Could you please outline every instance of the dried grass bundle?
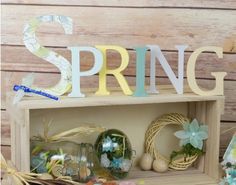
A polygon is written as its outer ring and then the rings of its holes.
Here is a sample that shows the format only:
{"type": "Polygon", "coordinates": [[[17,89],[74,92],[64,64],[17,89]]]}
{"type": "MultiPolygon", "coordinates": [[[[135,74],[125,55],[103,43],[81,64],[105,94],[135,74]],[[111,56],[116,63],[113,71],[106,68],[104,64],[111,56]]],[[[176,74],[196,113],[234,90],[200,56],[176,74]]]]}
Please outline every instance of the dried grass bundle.
{"type": "Polygon", "coordinates": [[[82,135],[89,135],[95,132],[101,133],[101,132],[105,131],[105,128],[98,126],[93,126],[86,124],[86,125],[75,128],[65,131],[49,136],[49,132],[52,122],[52,120],[51,119],[48,123],[44,123],[44,131],[43,135],[34,136],[32,139],[32,140],[48,142],[54,142],[71,139],[82,135]]]}

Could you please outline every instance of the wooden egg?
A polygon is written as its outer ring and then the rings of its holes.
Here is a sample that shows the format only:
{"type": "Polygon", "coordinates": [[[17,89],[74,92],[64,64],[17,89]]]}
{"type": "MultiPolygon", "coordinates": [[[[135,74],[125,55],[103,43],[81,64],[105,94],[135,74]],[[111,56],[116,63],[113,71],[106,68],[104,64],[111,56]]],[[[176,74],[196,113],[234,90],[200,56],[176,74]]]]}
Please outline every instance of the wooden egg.
{"type": "Polygon", "coordinates": [[[141,169],[147,171],[147,170],[151,170],[153,161],[153,159],[151,155],[147,153],[146,153],[144,154],[143,154],[142,158],[141,156],[140,165],[141,169]]]}
{"type": "Polygon", "coordinates": [[[62,174],[63,169],[63,165],[58,164],[58,165],[53,166],[51,171],[52,175],[56,177],[60,177],[62,174]]]}
{"type": "Polygon", "coordinates": [[[154,171],[162,173],[167,171],[168,169],[168,163],[165,161],[160,159],[156,159],[156,161],[155,159],[152,166],[154,171]]]}

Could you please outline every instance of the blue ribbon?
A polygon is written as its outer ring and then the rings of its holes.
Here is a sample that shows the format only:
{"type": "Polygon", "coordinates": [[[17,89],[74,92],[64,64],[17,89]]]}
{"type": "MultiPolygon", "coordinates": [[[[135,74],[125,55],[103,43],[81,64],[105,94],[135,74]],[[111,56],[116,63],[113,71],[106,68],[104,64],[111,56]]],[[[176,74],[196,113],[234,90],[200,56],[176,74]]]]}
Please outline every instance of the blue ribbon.
{"type": "Polygon", "coordinates": [[[30,88],[23,85],[14,85],[13,90],[15,91],[22,90],[26,93],[32,93],[40,95],[54,100],[58,100],[59,99],[58,97],[47,93],[42,91],[38,91],[30,88]]]}

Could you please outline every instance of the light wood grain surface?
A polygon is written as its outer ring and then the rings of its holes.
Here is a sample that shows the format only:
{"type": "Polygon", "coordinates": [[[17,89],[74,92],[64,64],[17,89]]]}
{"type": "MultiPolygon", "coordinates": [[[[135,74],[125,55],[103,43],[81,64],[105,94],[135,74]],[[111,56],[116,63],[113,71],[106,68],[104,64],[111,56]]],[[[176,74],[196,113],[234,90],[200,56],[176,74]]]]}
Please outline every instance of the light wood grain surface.
{"type": "MultiPolygon", "coordinates": [[[[222,10],[194,9],[176,9],[148,8],[150,9],[128,8],[88,7],[78,7],[30,6],[2,5],[2,43],[13,45],[23,45],[22,32],[24,24],[32,17],[48,14],[60,14],[70,16],[73,20],[74,24],[73,29],[73,35],[65,35],[61,27],[57,24],[41,26],[37,35],[43,45],[48,46],[60,46],[62,47],[74,45],[88,45],[111,44],[120,45],[127,48],[132,48],[135,46],[147,44],[159,44],[163,50],[175,50],[174,45],[183,43],[189,45],[188,51],[194,50],[199,47],[208,45],[223,46],[227,38],[235,34],[236,27],[235,23],[236,15],[236,11],[222,10]],[[15,12],[10,14],[7,12],[15,12]]],[[[235,48],[227,48],[226,52],[230,52],[235,48]]]]}
{"type": "Polygon", "coordinates": [[[187,0],[189,1],[181,0],[135,0],[137,1],[129,0],[115,0],[111,1],[103,0],[98,1],[90,0],[69,0],[71,1],[65,0],[55,0],[51,1],[45,0],[2,0],[2,3],[13,4],[22,4],[29,5],[27,4],[42,5],[50,5],[77,6],[97,6],[128,7],[142,7],[140,8],[147,7],[170,7],[174,8],[179,7],[184,7],[191,8],[189,7],[200,8],[209,8],[230,9],[235,9],[236,7],[236,2],[233,0],[206,0],[202,1],[198,0],[187,0]]]}
{"type": "MultiPolygon", "coordinates": [[[[204,0],[206,1],[192,0],[187,1],[179,0],[145,0],[129,1],[121,0],[107,1],[103,0],[99,1],[87,0],[57,0],[53,1],[39,0],[3,0],[2,13],[2,43],[1,69],[2,93],[1,98],[2,102],[1,106],[2,120],[1,130],[2,136],[2,150],[5,156],[9,158],[10,148],[9,136],[10,138],[9,119],[5,109],[5,102],[6,92],[11,90],[13,85],[20,82],[22,77],[29,72],[36,72],[36,83],[40,86],[48,86],[56,83],[59,78],[58,72],[55,67],[40,59],[34,56],[23,46],[22,37],[22,32],[24,24],[32,17],[44,14],[60,13],[72,17],[74,21],[74,30],[73,35],[69,36],[64,34],[63,29],[58,25],[52,25],[46,24],[40,27],[37,33],[40,42],[70,60],[70,53],[64,48],[69,45],[117,44],[129,49],[130,58],[131,60],[128,67],[124,72],[130,85],[134,85],[135,79],[135,53],[133,49],[134,46],[147,44],[159,44],[164,51],[166,57],[173,68],[175,72],[177,68],[177,53],[174,45],[179,44],[188,44],[189,46],[185,55],[185,61],[187,61],[192,51],[199,47],[207,45],[219,46],[224,48],[224,59],[217,59],[213,53],[205,53],[198,59],[196,70],[196,75],[199,84],[205,87],[212,87],[214,84],[214,80],[210,73],[216,71],[226,71],[228,74],[225,79],[225,91],[226,99],[225,112],[221,118],[222,121],[221,128],[222,133],[236,125],[236,21],[236,0],[204,0]]],[[[235,130],[235,128],[226,133],[221,135],[221,157],[235,130]]],[[[162,69],[157,64],[157,79],[159,84],[171,84],[162,69]]],[[[113,68],[119,65],[120,56],[116,53],[110,52],[108,58],[110,62],[109,67],[113,68]]],[[[92,55],[82,54],[82,68],[87,70],[92,64],[92,55]]],[[[82,87],[94,87],[97,82],[97,77],[87,79],[83,79],[82,87]]],[[[112,77],[109,81],[109,86],[117,86],[116,80],[112,77]]],[[[147,61],[146,74],[148,80],[149,74],[149,65],[147,61]]],[[[146,60],[149,61],[149,53],[146,60]]]]}

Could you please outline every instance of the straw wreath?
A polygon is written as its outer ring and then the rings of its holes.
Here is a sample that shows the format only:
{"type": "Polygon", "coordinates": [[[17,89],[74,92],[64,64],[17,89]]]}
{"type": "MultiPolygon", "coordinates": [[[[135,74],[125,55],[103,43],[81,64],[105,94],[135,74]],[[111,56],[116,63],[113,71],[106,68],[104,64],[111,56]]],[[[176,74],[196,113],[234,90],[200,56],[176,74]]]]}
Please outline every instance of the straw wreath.
{"type": "Polygon", "coordinates": [[[174,159],[171,161],[159,153],[159,152],[155,147],[155,143],[157,135],[158,135],[165,126],[170,125],[177,125],[181,126],[185,123],[189,122],[189,119],[181,114],[177,113],[173,113],[169,114],[165,114],[153,121],[149,127],[146,133],[145,138],[145,147],[146,153],[149,153],[155,159],[161,159],[169,163],[169,168],[177,170],[184,170],[188,168],[190,166],[197,160],[198,156],[199,155],[187,156],[183,156],[177,159],[174,159]]]}

